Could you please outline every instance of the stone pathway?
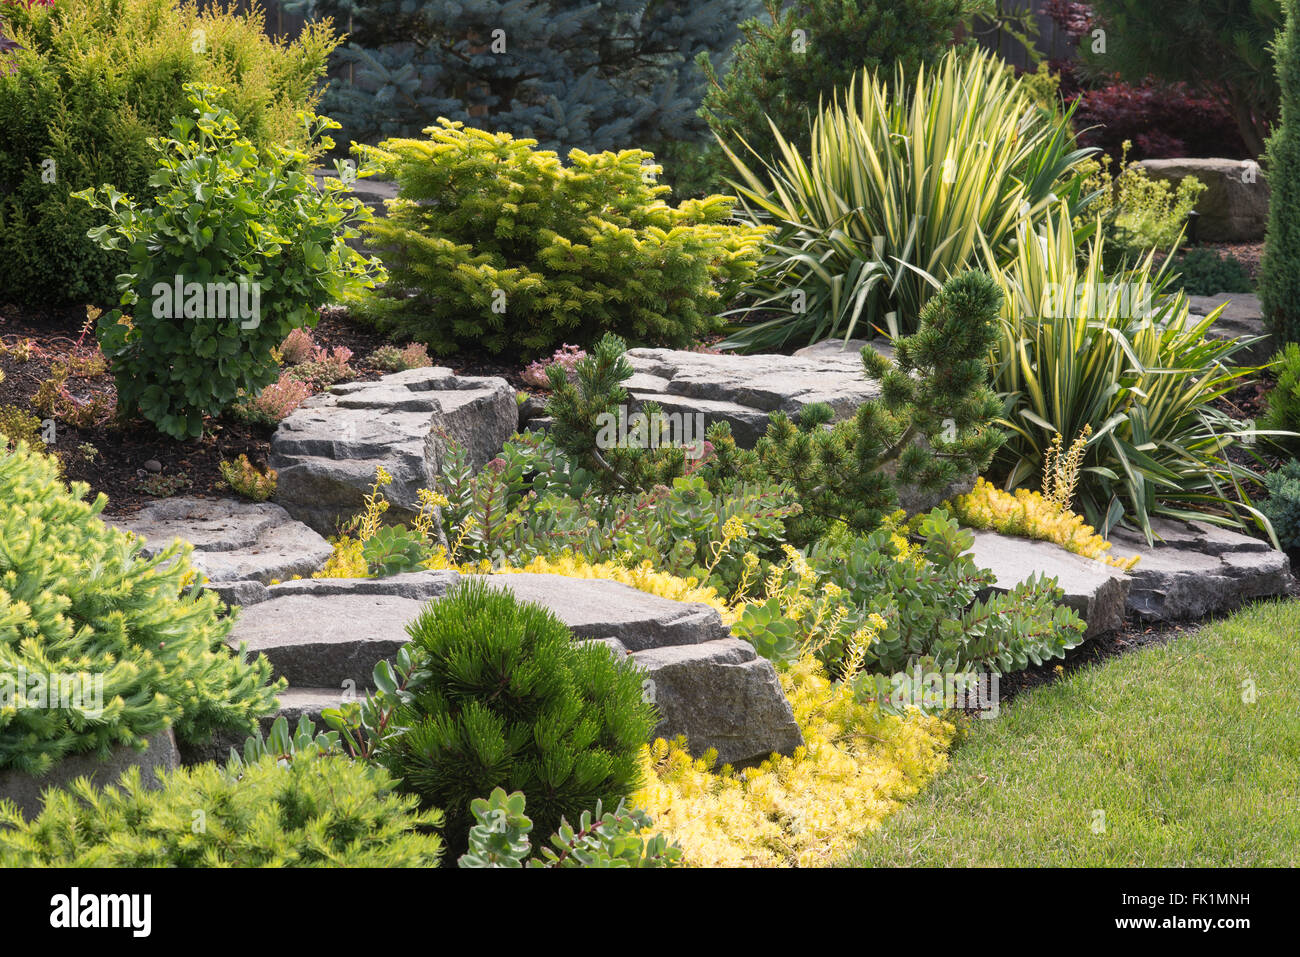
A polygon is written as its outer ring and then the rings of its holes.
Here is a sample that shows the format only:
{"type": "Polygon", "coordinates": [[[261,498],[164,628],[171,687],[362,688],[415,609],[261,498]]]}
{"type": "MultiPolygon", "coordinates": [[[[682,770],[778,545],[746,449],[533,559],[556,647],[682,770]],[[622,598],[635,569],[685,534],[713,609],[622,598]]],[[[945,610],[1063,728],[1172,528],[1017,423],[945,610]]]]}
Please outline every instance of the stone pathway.
{"type": "MultiPolygon", "coordinates": [[[[491,584],[549,608],[571,628],[576,638],[600,641],[645,671],[647,693],[652,695],[662,714],[655,736],[687,735],[694,753],[715,747],[723,764],[762,759],[775,750],[788,754],[803,741],[771,664],[758,656],[747,642],[732,637],[716,611],[708,606],[662,599],[613,581],[518,573],[485,577],[491,584]]],[[[244,608],[229,640],[233,647],[246,642],[251,653],[265,653],[278,674],[291,683],[281,712],[293,722],[303,713],[318,719],[320,710],[365,692],[377,662],[392,657],[409,638],[406,628],[427,601],[440,598],[463,577],[453,571],[411,573],[384,579],[294,581],[261,589],[260,601],[244,608]]]]}
{"type": "Polygon", "coordinates": [[[1257,295],[1246,293],[1224,293],[1213,296],[1189,296],[1189,312],[1193,319],[1202,318],[1224,303],[1228,304],[1210,329],[1209,335],[1216,338],[1249,338],[1257,339],[1234,354],[1233,359],[1240,365],[1261,365],[1267,363],[1276,351],[1276,347],[1266,330],[1262,316],[1262,310],[1257,295]]]}
{"type": "Polygon", "coordinates": [[[390,374],[376,381],[341,384],[309,400],[279,425],[272,439],[268,464],[280,474],[275,500],[294,518],[323,534],[334,534],[339,523],[360,511],[380,465],[394,478],[384,492],[390,503],[389,520],[410,521],[418,511],[417,490],[434,487],[440,467],[444,433],[466,447],[472,464],[478,468],[495,456],[518,427],[518,406],[514,389],[501,377],[459,377],[445,367],[431,367],[390,374]]]}

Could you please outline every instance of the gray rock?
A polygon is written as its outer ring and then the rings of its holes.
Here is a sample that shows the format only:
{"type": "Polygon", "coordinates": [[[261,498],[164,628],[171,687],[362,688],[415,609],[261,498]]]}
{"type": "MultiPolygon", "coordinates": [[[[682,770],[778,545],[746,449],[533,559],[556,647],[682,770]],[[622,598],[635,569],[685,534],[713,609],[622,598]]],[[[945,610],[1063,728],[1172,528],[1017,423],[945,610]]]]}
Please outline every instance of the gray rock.
{"type": "Polygon", "coordinates": [[[1221,339],[1241,339],[1246,341],[1242,348],[1232,355],[1232,360],[1241,365],[1263,365],[1270,360],[1276,349],[1263,321],[1258,295],[1246,293],[1224,293],[1212,296],[1189,296],[1189,318],[1195,320],[1208,315],[1221,305],[1227,304],[1209,330],[1209,336],[1221,339]]]}
{"type": "Polygon", "coordinates": [[[841,339],[829,339],[795,350],[792,355],[799,357],[813,357],[850,355],[859,356],[863,347],[870,347],[891,360],[895,354],[892,344],[881,336],[870,340],[855,338],[846,341],[841,339]]]}
{"type": "Polygon", "coordinates": [[[533,420],[546,417],[547,400],[543,397],[530,394],[518,407],[519,431],[523,431],[533,420]]]}
{"type": "Polygon", "coordinates": [[[1077,612],[1087,625],[1085,638],[1116,631],[1122,626],[1129,587],[1128,577],[1122,570],[1095,560],[1076,555],[1052,543],[1002,535],[989,531],[976,531],[971,555],[979,567],[991,570],[996,576],[995,591],[1007,592],[1033,575],[1055,577],[1064,592],[1064,602],[1077,612]]]}
{"type": "Polygon", "coordinates": [[[1199,214],[1196,238],[1207,241],[1228,241],[1237,242],[1262,240],[1266,233],[1270,192],[1263,171],[1249,161],[1220,158],[1174,158],[1145,160],[1140,163],[1153,178],[1179,182],[1189,174],[1208,187],[1197,202],[1196,210],[1199,214]]]}
{"type": "Polygon", "coordinates": [[[94,752],[70,755],[57,762],[46,775],[37,777],[15,770],[0,770],[0,799],[12,800],[24,817],[30,820],[39,814],[44,804],[43,796],[46,789],[66,787],[79,777],[86,777],[99,787],[116,784],[121,774],[132,766],[140,767],[142,784],[151,789],[158,787],[154,769],[173,770],[180,764],[180,757],[172,731],[168,729],[149,738],[145,749],[140,751],[122,744],[114,748],[107,759],[102,759],[94,752]]]}
{"type": "Polygon", "coordinates": [[[788,755],[804,742],[771,662],[759,657],[748,642],[730,637],[697,644],[665,646],[632,654],[630,660],[646,674],[645,689],[660,711],[660,719],[653,736],[668,738],[684,733],[693,754],[714,747],[720,764],[740,765],[762,761],[775,752],[788,755]]]}
{"type": "MultiPolygon", "coordinates": [[[[646,671],[664,718],[655,734],[670,737],[686,733],[696,753],[716,746],[724,762],[760,760],[773,751],[788,753],[802,741],[771,664],[756,656],[749,644],[733,639],[714,608],[663,599],[612,581],[519,573],[485,577],[492,584],[550,609],[581,639],[596,641],[646,671]]],[[[318,716],[321,708],[333,706],[345,692],[362,693],[370,684],[375,664],[392,656],[409,638],[407,627],[429,600],[440,598],[459,577],[456,572],[420,572],[386,579],[294,581],[271,587],[267,599],[243,610],[228,640],[232,647],[245,643],[252,654],[265,653],[278,675],[290,680],[290,693],[281,697],[281,711],[293,724],[301,713],[318,716]]],[[[221,753],[235,741],[213,745],[221,753]]]]}
{"type": "Polygon", "coordinates": [[[1149,546],[1142,534],[1121,528],[1112,532],[1113,552],[1122,555],[1139,554],[1140,560],[1130,573],[1129,610],[1143,621],[1185,621],[1232,610],[1254,598],[1286,594],[1291,582],[1289,560],[1284,553],[1272,549],[1266,541],[1204,523],[1157,520],[1152,523],[1157,542],[1149,546]]]}
{"type": "Polygon", "coordinates": [[[326,535],[359,511],[381,465],[394,479],[384,491],[391,506],[385,520],[409,523],[419,511],[418,490],[434,487],[448,438],[464,447],[473,466],[479,467],[498,454],[506,440],[518,429],[518,409],[514,391],[504,379],[492,377],[461,377],[442,367],[428,367],[391,374],[373,382],[345,383],[309,400],[281,423],[272,439],[269,465],[280,473],[276,500],[296,518],[326,535]]]}
{"type": "Polygon", "coordinates": [[[765,429],[768,414],[778,410],[794,415],[805,406],[820,401],[831,406],[837,420],[852,416],[863,402],[880,395],[879,384],[865,377],[860,356],[856,352],[807,356],[761,355],[718,355],[666,349],[633,349],[626,353],[636,375],[626,386],[637,404],[656,400],[668,411],[696,411],[704,413],[706,427],[721,419],[729,422],[741,445],[751,445],[765,429]]]}
{"type": "Polygon", "coordinates": [[[279,505],[235,500],[176,497],[153,503],[128,517],[109,519],[110,523],[145,539],[144,554],[151,557],[166,548],[177,537],[193,544],[192,564],[214,583],[262,582],[313,573],[329,558],[333,547],[315,531],[294,520],[279,505]]]}
{"type": "Polygon", "coordinates": [[[730,633],[715,609],[704,604],[680,602],[659,597],[618,582],[601,579],[581,579],[551,574],[513,573],[501,575],[465,577],[483,581],[492,586],[508,588],[518,599],[536,603],[550,610],[580,638],[616,638],[632,653],[659,646],[694,644],[729,637],[730,633]]]}

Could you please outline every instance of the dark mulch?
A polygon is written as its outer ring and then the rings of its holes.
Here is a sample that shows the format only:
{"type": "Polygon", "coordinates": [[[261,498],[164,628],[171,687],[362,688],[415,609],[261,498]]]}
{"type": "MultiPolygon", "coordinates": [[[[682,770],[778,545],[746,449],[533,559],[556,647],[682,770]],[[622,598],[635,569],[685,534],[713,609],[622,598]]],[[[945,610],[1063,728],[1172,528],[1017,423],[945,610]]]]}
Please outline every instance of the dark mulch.
{"type": "MultiPolygon", "coordinates": [[[[228,415],[211,421],[203,438],[181,443],[161,434],[144,421],[119,423],[111,419],[80,426],[57,420],[52,450],[60,454],[66,479],[88,483],[92,493],[105,493],[109,499],[106,514],[131,512],[167,493],[214,496],[230,494],[221,485],[219,462],[246,454],[256,465],[265,466],[272,429],[243,423],[228,415]]],[[[0,405],[12,405],[45,419],[32,405],[34,395],[51,374],[51,366],[72,356],[88,357],[96,352],[93,330],[87,330],[85,309],[68,307],[27,308],[0,306],[0,343],[10,348],[27,339],[34,345],[25,359],[11,354],[0,357],[0,370],[6,375],[0,383],[0,405]]],[[[370,354],[388,341],[372,329],[350,320],[342,309],[326,309],[312,334],[317,344],[327,348],[344,347],[351,349],[358,380],[374,380],[385,372],[366,363],[370,354]]],[[[433,360],[461,374],[503,376],[517,388],[524,388],[519,365],[484,355],[465,354],[433,360]]],[[[72,397],[85,402],[98,397],[111,409],[116,399],[111,374],[71,378],[67,386],[72,397]]]]}
{"type": "Polygon", "coordinates": [[[1264,243],[1260,241],[1247,243],[1204,243],[1203,245],[1214,249],[1223,257],[1231,255],[1241,262],[1252,281],[1258,281],[1259,265],[1263,255],[1264,243]]]}

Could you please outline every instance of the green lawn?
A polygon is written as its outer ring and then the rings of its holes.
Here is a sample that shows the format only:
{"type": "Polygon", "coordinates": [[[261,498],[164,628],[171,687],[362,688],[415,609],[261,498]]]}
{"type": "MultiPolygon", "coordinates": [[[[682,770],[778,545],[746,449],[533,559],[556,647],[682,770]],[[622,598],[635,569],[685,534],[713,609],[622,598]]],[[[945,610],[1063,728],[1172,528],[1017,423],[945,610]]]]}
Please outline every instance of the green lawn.
{"type": "Polygon", "coordinates": [[[1247,866],[1300,864],[1300,600],[1262,604],[1166,644],[1129,653],[1016,698],[994,720],[974,720],[970,736],[955,749],[951,766],[929,788],[862,842],[847,863],[858,866],[1247,866]],[[1246,681],[1254,682],[1254,703],[1244,701],[1246,681]],[[1104,833],[1095,833],[1099,812],[1104,811],[1104,833]]]}

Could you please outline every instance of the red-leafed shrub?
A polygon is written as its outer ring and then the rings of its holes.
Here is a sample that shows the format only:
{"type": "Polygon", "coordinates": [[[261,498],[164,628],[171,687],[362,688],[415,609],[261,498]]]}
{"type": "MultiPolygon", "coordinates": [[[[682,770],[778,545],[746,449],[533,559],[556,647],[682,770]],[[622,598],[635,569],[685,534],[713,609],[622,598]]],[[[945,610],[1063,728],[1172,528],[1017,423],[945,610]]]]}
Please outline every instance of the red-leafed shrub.
{"type": "Polygon", "coordinates": [[[1082,145],[1098,147],[1118,159],[1124,140],[1133,142],[1132,159],[1186,156],[1247,158],[1249,154],[1232,115],[1219,101],[1194,94],[1181,84],[1169,85],[1150,83],[1138,86],[1116,81],[1104,86],[1066,94],[1067,102],[1079,101],[1074,120],[1082,145]]]}

